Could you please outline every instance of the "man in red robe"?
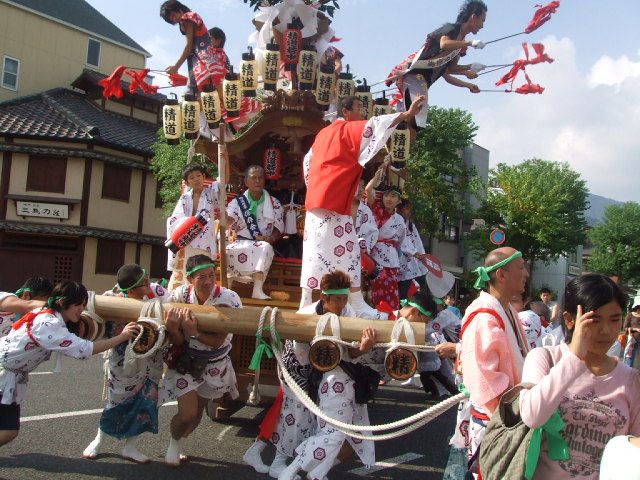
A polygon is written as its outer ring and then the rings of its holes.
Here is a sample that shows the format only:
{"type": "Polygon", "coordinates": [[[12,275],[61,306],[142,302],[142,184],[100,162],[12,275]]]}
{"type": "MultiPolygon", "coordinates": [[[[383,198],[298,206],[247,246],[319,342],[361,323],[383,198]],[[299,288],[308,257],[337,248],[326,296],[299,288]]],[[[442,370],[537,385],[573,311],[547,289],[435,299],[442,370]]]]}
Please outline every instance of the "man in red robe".
{"type": "Polygon", "coordinates": [[[352,204],[364,167],[386,143],[396,126],[401,122],[413,118],[421,110],[423,95],[405,112],[374,117],[367,121],[362,119],[362,104],[358,97],[347,97],[342,101],[340,111],[341,117],[319,132],[311,149],[304,158],[305,180],[307,184],[305,230],[303,240],[303,259],[300,285],[303,289],[301,307],[311,303],[311,290],[319,288],[319,279],[338,268],[350,275],[352,280],[349,301],[359,315],[368,318],[380,318],[380,313],[365,303],[360,290],[361,282],[361,255],[353,219],[352,204]]]}

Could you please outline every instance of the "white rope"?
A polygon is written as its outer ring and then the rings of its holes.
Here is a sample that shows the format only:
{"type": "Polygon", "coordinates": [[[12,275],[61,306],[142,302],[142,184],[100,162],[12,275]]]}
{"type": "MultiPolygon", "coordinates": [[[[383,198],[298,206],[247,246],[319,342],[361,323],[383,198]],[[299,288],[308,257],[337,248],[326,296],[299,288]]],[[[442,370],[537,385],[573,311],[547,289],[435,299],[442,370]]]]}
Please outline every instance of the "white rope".
{"type": "MultiPolygon", "coordinates": [[[[261,399],[260,392],[259,394],[260,366],[255,371],[254,378],[254,382],[248,399],[246,403],[251,406],[256,406],[260,403],[261,399]]],[[[258,324],[256,335],[257,337],[262,336],[263,329],[265,320],[267,315],[272,310],[270,306],[266,306],[261,313],[258,324]]],[[[256,337],[255,348],[257,350],[261,343],[260,339],[256,337]]]]}
{"type": "Polygon", "coordinates": [[[98,324],[105,324],[105,320],[98,315],[95,310],[95,291],[88,291],[88,295],[87,306],[86,310],[83,311],[82,314],[87,316],[94,320],[98,324]]]}
{"type": "Polygon", "coordinates": [[[289,374],[281,358],[281,348],[277,345],[276,328],[276,322],[279,311],[278,307],[274,307],[271,313],[270,326],[272,341],[272,347],[284,382],[290,388],[305,407],[316,416],[335,426],[338,430],[352,437],[374,440],[383,440],[393,438],[410,432],[429,422],[464,398],[464,394],[456,395],[426,410],[413,415],[405,419],[381,425],[368,425],[370,426],[348,424],[332,418],[325,414],[289,374]],[[373,432],[397,429],[407,427],[399,431],[377,436],[367,435],[360,437],[360,432],[373,432]],[[417,426],[415,422],[420,422],[417,426]]]}

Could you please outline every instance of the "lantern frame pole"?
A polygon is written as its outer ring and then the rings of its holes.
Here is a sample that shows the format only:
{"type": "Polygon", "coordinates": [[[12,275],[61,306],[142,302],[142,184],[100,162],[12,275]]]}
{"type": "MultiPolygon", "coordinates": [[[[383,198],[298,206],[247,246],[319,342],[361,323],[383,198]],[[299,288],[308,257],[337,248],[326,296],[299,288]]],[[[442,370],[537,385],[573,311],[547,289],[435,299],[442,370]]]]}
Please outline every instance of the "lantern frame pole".
{"type": "Polygon", "coordinates": [[[221,287],[228,288],[227,266],[226,243],[226,229],[227,225],[226,210],[226,192],[227,178],[228,156],[225,137],[226,133],[226,123],[221,119],[219,126],[218,166],[218,171],[220,180],[219,197],[220,212],[219,215],[219,232],[220,278],[221,287]]]}

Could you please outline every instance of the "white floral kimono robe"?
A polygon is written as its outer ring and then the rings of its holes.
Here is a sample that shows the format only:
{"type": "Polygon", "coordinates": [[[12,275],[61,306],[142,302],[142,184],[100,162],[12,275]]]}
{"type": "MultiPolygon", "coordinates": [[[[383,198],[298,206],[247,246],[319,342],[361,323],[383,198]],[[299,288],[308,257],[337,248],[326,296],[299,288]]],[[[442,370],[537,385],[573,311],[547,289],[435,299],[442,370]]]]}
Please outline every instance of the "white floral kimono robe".
{"type": "MultiPolygon", "coordinates": [[[[204,210],[210,219],[199,236],[192,241],[188,247],[205,251],[211,258],[215,260],[217,253],[217,243],[214,220],[215,216],[215,211],[219,209],[219,182],[215,181],[210,185],[205,187],[200,197],[196,211],[196,214],[204,210]]],[[[176,205],[172,214],[167,220],[167,238],[170,238],[176,229],[188,218],[192,216],[193,208],[193,190],[190,190],[181,196],[176,205]]],[[[176,258],[179,254],[173,254],[169,249],[168,254],[168,264],[167,269],[171,271],[178,269],[176,265],[176,258]]]]}
{"type": "Polygon", "coordinates": [[[357,212],[356,227],[356,231],[360,245],[360,248],[369,253],[378,240],[379,233],[373,213],[369,207],[361,201],[357,212]]]}
{"type": "Polygon", "coordinates": [[[406,233],[404,241],[407,245],[403,245],[399,256],[399,264],[398,281],[409,280],[424,276],[428,271],[425,265],[413,256],[405,255],[402,251],[409,251],[414,250],[420,254],[424,254],[425,250],[417,227],[410,221],[405,221],[406,233]]]}
{"type": "Polygon", "coordinates": [[[93,343],[69,332],[60,313],[42,309],[29,327],[26,323],[14,330],[0,340],[0,393],[2,397],[2,404],[9,405],[14,402],[20,404],[25,397],[28,380],[28,373],[32,371],[39,365],[50,358],[52,352],[60,352],[64,355],[79,359],[87,359],[91,357],[93,352],[93,343]]]}
{"type": "MultiPolygon", "coordinates": [[[[197,390],[199,397],[213,399],[222,397],[224,393],[229,393],[234,400],[239,396],[236,377],[231,360],[228,354],[231,349],[232,334],[228,334],[221,347],[216,348],[205,344],[195,339],[188,338],[188,347],[195,350],[212,352],[217,350],[221,351],[219,355],[209,360],[201,378],[195,378],[189,373],[183,375],[172,369],[167,369],[158,402],[159,406],[171,400],[175,400],[181,396],[193,390],[197,390]]],[[[216,285],[210,297],[202,305],[222,305],[234,308],[242,308],[242,303],[239,296],[233,291],[216,285]]],[[[172,292],[170,300],[177,303],[198,304],[195,289],[192,285],[179,287],[172,292]]]]}
{"type": "MultiPolygon", "coordinates": [[[[351,276],[351,287],[361,287],[361,259],[358,235],[354,226],[352,216],[323,208],[314,208],[306,211],[303,241],[303,253],[300,286],[318,290],[320,280],[324,275],[340,269],[351,276]]],[[[371,119],[366,124],[360,145],[359,156],[354,162],[353,168],[363,168],[385,144],[393,131],[391,124],[397,115],[382,115],[371,119]]],[[[306,155],[303,162],[305,181],[308,185],[308,178],[314,154],[311,149],[306,155]]],[[[335,188],[335,196],[343,196],[347,193],[335,188]]],[[[342,118],[335,122],[344,122],[342,118]]],[[[322,153],[317,154],[320,158],[322,153]]]]}
{"type": "MultiPolygon", "coordinates": [[[[298,462],[301,469],[307,472],[309,477],[313,479],[324,479],[331,468],[345,440],[349,442],[363,463],[368,466],[373,466],[375,462],[375,443],[370,440],[363,440],[350,437],[341,432],[325,421],[318,417],[315,432],[294,450],[299,455],[293,460],[298,462]]],[[[359,404],[355,402],[354,380],[339,367],[324,373],[318,392],[318,404],[321,410],[332,418],[356,425],[369,425],[367,404],[359,404]]],[[[377,348],[355,359],[348,358],[348,353],[343,360],[366,365],[377,371],[383,370],[384,354],[384,349],[377,348]]],[[[356,313],[348,303],[342,312],[342,316],[356,317],[356,313]]],[[[297,313],[313,313],[317,303],[301,309],[297,313]]]]}
{"type": "Polygon", "coordinates": [[[371,254],[376,264],[383,268],[372,283],[372,298],[375,306],[382,301],[386,302],[394,309],[400,309],[398,285],[398,270],[400,266],[399,251],[411,257],[417,253],[413,244],[405,242],[406,230],[404,219],[397,213],[389,214],[385,212],[381,202],[375,202],[373,210],[379,230],[378,240],[372,250],[371,254]]]}
{"type": "MultiPolygon", "coordinates": [[[[134,373],[125,373],[124,368],[126,348],[129,342],[125,341],[108,351],[105,363],[105,371],[108,383],[107,404],[101,416],[100,427],[102,431],[117,438],[127,438],[138,435],[146,431],[157,433],[158,424],[157,405],[158,387],[163,371],[163,349],[159,349],[152,355],[136,360],[136,368],[134,373]]],[[[169,292],[156,283],[151,283],[152,297],[164,302],[169,300],[170,296],[169,292]]],[[[108,334],[112,337],[121,332],[125,324],[109,324],[108,334]]],[[[105,295],[114,295],[109,290],[105,295]]],[[[145,296],[143,300],[147,301],[151,299],[145,296]]]]}
{"type": "MultiPolygon", "coordinates": [[[[11,327],[16,318],[16,314],[11,312],[0,312],[0,338],[5,336],[11,331],[11,327]]],[[[12,293],[6,292],[0,292],[0,302],[2,302],[6,297],[11,296],[16,296],[12,293]]]]}
{"type": "MultiPolygon", "coordinates": [[[[265,241],[253,240],[246,223],[237,199],[233,199],[227,207],[227,215],[232,218],[235,223],[232,227],[237,234],[237,240],[226,247],[228,266],[228,275],[241,280],[261,271],[266,276],[270,268],[274,255],[274,250],[272,245],[265,241]]],[[[281,234],[284,230],[283,211],[281,203],[275,198],[269,195],[266,190],[262,193],[266,196],[264,200],[258,207],[256,217],[260,233],[265,236],[270,236],[276,228],[281,234]]],[[[248,189],[243,195],[248,198],[249,193],[248,189]]]]}

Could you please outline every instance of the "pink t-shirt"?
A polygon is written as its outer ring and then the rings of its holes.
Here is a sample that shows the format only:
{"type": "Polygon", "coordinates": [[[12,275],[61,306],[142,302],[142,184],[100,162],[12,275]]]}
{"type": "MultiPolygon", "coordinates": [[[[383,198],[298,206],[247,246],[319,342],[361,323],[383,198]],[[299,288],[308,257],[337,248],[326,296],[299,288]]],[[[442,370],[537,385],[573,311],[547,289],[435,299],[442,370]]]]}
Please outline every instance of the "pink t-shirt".
{"type": "Polygon", "coordinates": [[[526,356],[522,380],[537,385],[521,395],[520,405],[522,420],[532,428],[543,426],[557,408],[566,425],[561,432],[569,445],[571,459],[555,461],[548,458],[546,441],[543,440],[540,459],[533,479],[578,479],[582,480],[597,479],[603,451],[608,441],[616,435],[640,435],[640,379],[637,371],[621,363],[608,375],[594,376],[581,360],[571,352],[566,344],[548,347],[555,364],[551,371],[547,356],[541,347],[533,350],[526,356]]]}

